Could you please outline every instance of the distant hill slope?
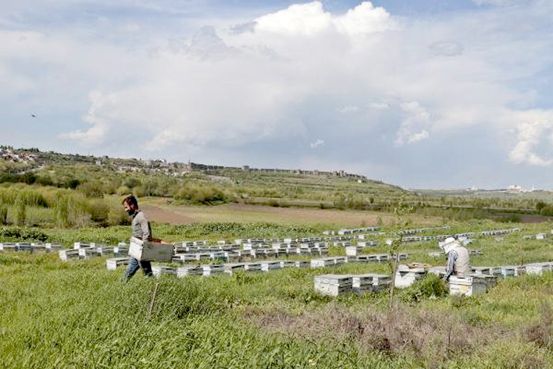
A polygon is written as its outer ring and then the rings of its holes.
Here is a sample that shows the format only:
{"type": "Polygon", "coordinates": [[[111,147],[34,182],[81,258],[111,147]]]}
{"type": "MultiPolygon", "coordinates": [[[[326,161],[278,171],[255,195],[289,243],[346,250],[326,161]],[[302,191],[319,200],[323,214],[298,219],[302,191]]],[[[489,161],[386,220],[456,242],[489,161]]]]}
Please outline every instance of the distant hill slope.
{"type": "Polygon", "coordinates": [[[236,167],[230,167],[192,163],[170,162],[163,160],[144,160],[133,158],[128,159],[45,152],[35,149],[15,149],[11,147],[0,146],[0,173],[4,173],[1,182],[23,182],[74,188],[85,190],[91,187],[100,187],[89,191],[108,194],[133,192],[143,196],[157,196],[172,197],[178,200],[202,203],[201,197],[213,198],[212,203],[236,201],[254,204],[263,204],[277,206],[307,206],[366,209],[396,202],[400,198],[413,198],[413,194],[399,187],[340,170],[330,171],[295,169],[236,167]]]}

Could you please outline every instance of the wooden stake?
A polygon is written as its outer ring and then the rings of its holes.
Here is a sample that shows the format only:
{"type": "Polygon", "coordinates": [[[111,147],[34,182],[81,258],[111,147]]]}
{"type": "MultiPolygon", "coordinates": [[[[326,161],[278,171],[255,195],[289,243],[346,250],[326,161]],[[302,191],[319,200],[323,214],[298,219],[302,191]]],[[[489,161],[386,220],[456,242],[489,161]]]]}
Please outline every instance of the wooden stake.
{"type": "Polygon", "coordinates": [[[149,307],[148,318],[149,321],[151,318],[155,300],[159,284],[159,282],[156,282],[152,296],[149,307]]]}

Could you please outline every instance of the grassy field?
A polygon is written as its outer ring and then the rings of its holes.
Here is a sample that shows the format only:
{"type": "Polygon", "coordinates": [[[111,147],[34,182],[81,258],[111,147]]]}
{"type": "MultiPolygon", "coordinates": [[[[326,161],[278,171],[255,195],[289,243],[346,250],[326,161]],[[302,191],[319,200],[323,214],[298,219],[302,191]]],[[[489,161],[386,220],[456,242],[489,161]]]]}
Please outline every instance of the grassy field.
{"type": "MultiPolygon", "coordinates": [[[[346,295],[335,299],[317,295],[313,288],[313,276],[326,273],[390,273],[388,264],[350,264],[324,269],[287,269],[266,273],[238,273],[232,276],[147,279],[139,275],[126,285],[120,282],[122,271],[108,272],[102,259],[62,263],[55,254],[1,253],[0,258],[0,367],[13,368],[268,368],[537,368],[553,367],[553,275],[528,276],[502,281],[487,295],[462,299],[445,296],[439,280],[431,277],[406,290],[399,291],[393,309],[388,309],[388,294],[346,295]],[[149,311],[154,286],[160,282],[151,315],[149,311]]],[[[234,216],[235,223],[207,223],[176,225],[154,224],[154,233],[169,240],[251,237],[282,237],[320,234],[326,225],[317,223],[299,225],[291,221],[275,224],[262,217],[254,224],[234,216]]],[[[529,225],[515,224],[524,230],[501,238],[479,238],[469,248],[482,250],[483,255],[471,258],[474,266],[486,266],[553,260],[552,240],[522,240],[523,235],[552,230],[551,223],[529,225]]],[[[127,226],[104,228],[85,228],[77,230],[41,229],[51,239],[60,239],[66,244],[78,239],[88,241],[125,240],[129,231],[127,226]]],[[[428,251],[438,251],[434,242],[404,244],[400,251],[410,253],[410,260],[443,266],[445,260],[428,257],[428,251]]],[[[451,223],[450,233],[505,228],[506,224],[480,221],[451,223]]],[[[378,246],[370,252],[387,252],[386,246],[378,246]]],[[[343,248],[332,247],[331,254],[343,254],[343,248]]],[[[400,226],[389,225],[384,230],[396,231],[400,226]]],[[[380,245],[386,236],[379,236],[380,245]]]]}
{"type": "MultiPolygon", "coordinates": [[[[264,222],[279,224],[324,225],[328,227],[359,227],[371,225],[392,225],[398,220],[394,215],[386,212],[325,209],[301,208],[287,208],[255,205],[229,204],[209,207],[203,206],[189,206],[173,204],[162,198],[146,198],[141,202],[143,210],[149,215],[150,219],[161,223],[182,224],[216,222],[237,222],[241,223],[264,222]]],[[[404,219],[409,222],[424,225],[438,225],[443,219],[433,216],[425,216],[417,214],[411,214],[404,219]]]]}

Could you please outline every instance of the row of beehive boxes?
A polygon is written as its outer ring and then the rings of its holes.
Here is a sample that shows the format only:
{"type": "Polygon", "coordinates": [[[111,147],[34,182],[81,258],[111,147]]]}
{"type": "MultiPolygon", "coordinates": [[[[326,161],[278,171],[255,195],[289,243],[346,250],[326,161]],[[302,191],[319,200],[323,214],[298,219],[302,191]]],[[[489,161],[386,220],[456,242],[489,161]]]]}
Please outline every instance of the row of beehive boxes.
{"type": "MultiPolygon", "coordinates": [[[[319,268],[340,265],[349,262],[373,262],[386,261],[391,257],[387,254],[377,254],[373,255],[365,255],[354,258],[342,257],[332,257],[319,259],[303,260],[299,261],[295,260],[276,260],[259,262],[220,264],[215,264],[177,267],[162,265],[156,265],[157,274],[179,274],[184,275],[189,272],[194,275],[194,270],[197,274],[208,275],[205,271],[215,271],[223,267],[222,272],[226,267],[230,272],[235,268],[242,269],[248,271],[257,270],[266,271],[290,267],[302,267],[319,268]],[[199,273],[200,269],[204,272],[199,273]]],[[[117,258],[111,258],[106,260],[106,266],[108,270],[114,270],[123,265],[127,265],[130,259],[127,257],[121,257],[117,258]]],[[[400,254],[401,259],[407,258],[408,254],[400,254]]]]}
{"type": "MultiPolygon", "coordinates": [[[[219,260],[230,260],[234,258],[248,257],[257,258],[265,258],[294,255],[325,255],[329,252],[327,248],[292,248],[284,250],[264,249],[259,249],[247,251],[218,251],[187,253],[177,253],[172,255],[172,261],[179,262],[198,261],[202,259],[219,260]]],[[[88,259],[101,256],[120,256],[127,255],[129,248],[125,245],[120,246],[84,246],[77,249],[67,249],[59,250],[59,256],[62,261],[67,261],[71,259],[88,259]]]]}
{"type": "MultiPolygon", "coordinates": [[[[154,264],[152,268],[154,276],[169,275],[175,275],[181,277],[195,275],[207,276],[222,273],[232,274],[232,273],[240,270],[247,271],[261,271],[266,272],[279,269],[288,268],[310,268],[310,261],[278,260],[272,261],[240,263],[217,264],[193,265],[177,267],[169,265],[154,264]]],[[[106,260],[106,266],[108,270],[114,270],[129,263],[130,258],[111,258],[106,260]]]]}
{"type": "Polygon", "coordinates": [[[177,253],[173,255],[173,261],[178,262],[198,261],[202,259],[221,260],[227,260],[236,259],[244,257],[259,258],[265,258],[295,255],[326,255],[328,252],[328,248],[317,248],[292,248],[276,250],[274,249],[257,249],[246,251],[242,250],[230,251],[213,251],[207,252],[207,251],[195,253],[177,253]]]}
{"type": "Polygon", "coordinates": [[[411,229],[401,230],[396,233],[399,235],[406,235],[404,236],[412,235],[425,232],[437,230],[448,229],[451,227],[447,225],[443,226],[431,227],[423,228],[411,229]]]}
{"type": "MultiPolygon", "coordinates": [[[[520,266],[478,267],[473,267],[471,275],[465,278],[452,276],[449,280],[449,290],[451,295],[465,295],[469,296],[484,293],[496,285],[498,277],[513,277],[525,274],[533,274],[540,275],[545,272],[549,272],[553,271],[553,262],[546,262],[542,263],[533,263],[520,266]]],[[[340,275],[326,275],[315,277],[315,290],[326,295],[336,296],[342,293],[356,291],[355,286],[359,287],[359,279],[355,280],[356,276],[340,275]]],[[[400,288],[406,288],[425,276],[428,272],[439,275],[445,275],[445,268],[441,267],[436,267],[428,269],[423,267],[412,267],[405,265],[399,265],[396,272],[394,283],[395,287],[400,288]]]]}
{"type": "MultiPolygon", "coordinates": [[[[431,251],[433,252],[428,252],[428,256],[438,258],[440,257],[448,259],[447,258],[447,254],[446,254],[442,251],[431,251]]],[[[469,249],[468,251],[470,256],[482,256],[483,254],[481,250],[475,249],[469,249]]]]}
{"type": "Polygon", "coordinates": [[[58,251],[60,260],[65,261],[73,259],[88,259],[93,257],[106,256],[124,256],[128,255],[129,246],[125,243],[121,243],[116,246],[109,246],[99,245],[92,243],[75,242],[73,248],[74,249],[63,249],[58,251]]]}
{"type": "Polygon", "coordinates": [[[43,251],[44,252],[49,252],[56,251],[62,248],[62,246],[57,244],[47,243],[37,243],[19,242],[15,243],[11,242],[2,242],[0,245],[0,251],[5,251],[16,252],[20,251],[33,252],[43,251]]]}
{"type": "MultiPolygon", "coordinates": [[[[491,288],[495,286],[498,278],[517,277],[525,274],[540,275],[544,273],[553,271],[553,262],[543,262],[541,263],[532,263],[518,266],[514,265],[494,267],[472,267],[470,276],[464,278],[462,277],[451,276],[449,280],[449,290],[451,295],[464,295],[471,296],[487,292],[491,288]]],[[[445,275],[445,268],[431,268],[428,272],[440,275],[445,275]]]]}
{"type": "MultiPolygon", "coordinates": [[[[471,271],[473,275],[487,275],[499,277],[509,277],[518,276],[526,274],[540,275],[545,272],[553,271],[553,262],[537,262],[535,263],[530,263],[522,265],[513,265],[493,267],[481,266],[483,267],[471,267],[471,271]]],[[[445,275],[445,267],[433,267],[428,270],[431,273],[441,276],[445,275]]]]}
{"type": "Polygon", "coordinates": [[[470,238],[478,236],[495,236],[504,235],[520,231],[520,228],[512,228],[510,229],[505,229],[491,230],[479,232],[473,232],[459,233],[452,235],[447,235],[421,236],[407,236],[402,238],[402,242],[413,242],[436,241],[442,241],[449,237],[466,238],[470,238]]]}
{"type": "Polygon", "coordinates": [[[387,288],[391,285],[391,280],[390,276],[381,274],[344,275],[329,274],[314,276],[314,286],[316,291],[321,294],[331,296],[337,296],[344,293],[351,292],[363,293],[364,292],[376,292],[387,288]]]}
{"type": "Polygon", "coordinates": [[[349,235],[357,233],[374,232],[378,232],[380,229],[380,227],[362,227],[364,228],[345,229],[341,229],[337,231],[331,230],[327,230],[323,232],[323,234],[328,235],[349,235]]]}

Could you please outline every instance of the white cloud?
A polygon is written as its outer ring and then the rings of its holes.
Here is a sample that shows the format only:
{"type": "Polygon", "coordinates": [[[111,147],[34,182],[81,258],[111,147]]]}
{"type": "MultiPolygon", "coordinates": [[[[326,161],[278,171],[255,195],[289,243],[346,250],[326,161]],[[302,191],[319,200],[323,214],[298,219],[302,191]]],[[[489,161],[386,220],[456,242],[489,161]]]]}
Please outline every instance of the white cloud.
{"type": "Polygon", "coordinates": [[[383,7],[374,7],[371,2],[363,2],[354,8],[348,10],[343,16],[335,16],[330,13],[325,11],[320,1],[315,1],[310,3],[292,5],[286,9],[257,18],[256,23],[255,30],[262,32],[266,32],[291,36],[314,36],[323,32],[336,31],[341,34],[347,35],[352,37],[385,31],[396,28],[396,24],[391,18],[390,14],[383,7]]]}
{"type": "Polygon", "coordinates": [[[396,145],[400,146],[406,143],[410,144],[415,143],[428,138],[430,136],[428,130],[431,124],[429,112],[418,102],[414,101],[400,104],[400,107],[404,114],[404,118],[398,131],[397,131],[395,143],[396,145]]]}
{"type": "Polygon", "coordinates": [[[319,138],[315,141],[311,143],[310,144],[310,148],[313,149],[314,149],[320,146],[324,145],[325,141],[319,138]]]}
{"type": "Polygon", "coordinates": [[[91,105],[87,114],[83,118],[83,120],[93,126],[85,130],[78,130],[60,134],[60,138],[79,141],[85,145],[94,145],[103,142],[109,132],[110,126],[110,117],[101,116],[107,111],[106,106],[116,104],[115,96],[106,96],[98,92],[92,92],[89,97],[91,105]]]}
{"type": "Polygon", "coordinates": [[[296,4],[292,5],[286,9],[273,13],[265,15],[256,19],[256,31],[267,32],[288,35],[298,35],[311,36],[326,30],[332,25],[332,18],[331,14],[324,11],[322,3],[316,1],[311,3],[301,4],[296,4]]]}
{"type": "Polygon", "coordinates": [[[346,15],[334,18],[334,24],[339,32],[352,36],[363,35],[395,29],[397,26],[395,21],[393,21],[389,13],[383,7],[374,7],[371,2],[366,1],[360,4],[354,8],[347,11],[346,15]]]}
{"type": "Polygon", "coordinates": [[[439,141],[431,138],[470,132],[493,132],[490,144],[513,162],[525,165],[547,165],[551,157],[542,147],[549,128],[528,128],[528,122],[552,122],[530,113],[540,101],[548,101],[538,82],[553,61],[550,36],[539,28],[549,24],[551,11],[540,11],[544,5],[499,9],[488,7],[473,11],[417,19],[397,17],[367,1],[340,14],[330,13],[319,1],[293,5],[280,11],[238,19],[233,24],[225,20],[195,21],[197,32],[156,30],[144,20],[134,18],[116,25],[112,18],[105,21],[125,35],[116,40],[100,30],[63,28],[40,32],[22,23],[17,29],[0,31],[0,109],[15,111],[13,100],[23,105],[32,102],[58,111],[75,111],[74,119],[84,116],[80,125],[60,128],[64,139],[104,150],[109,145],[118,149],[129,132],[140,132],[135,146],[157,151],[161,155],[185,153],[191,148],[207,156],[217,148],[223,157],[258,142],[286,143],[311,142],[302,148],[312,155],[311,149],[322,145],[311,139],[325,136],[327,147],[339,140],[353,143],[335,157],[353,166],[355,146],[375,137],[381,138],[378,143],[400,155],[411,144],[409,151],[416,152],[417,148],[440,150],[439,141]],[[536,130],[544,132],[537,136],[529,134],[536,130]]]}
{"type": "Polygon", "coordinates": [[[553,113],[536,111],[529,114],[529,119],[535,119],[539,116],[543,116],[541,120],[535,120],[528,122],[524,122],[518,125],[517,143],[510,153],[509,158],[514,164],[528,164],[534,166],[549,166],[553,165],[553,150],[550,149],[553,142],[553,113]]]}

